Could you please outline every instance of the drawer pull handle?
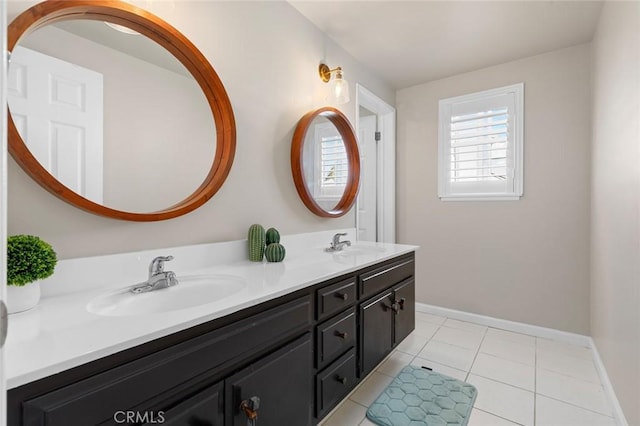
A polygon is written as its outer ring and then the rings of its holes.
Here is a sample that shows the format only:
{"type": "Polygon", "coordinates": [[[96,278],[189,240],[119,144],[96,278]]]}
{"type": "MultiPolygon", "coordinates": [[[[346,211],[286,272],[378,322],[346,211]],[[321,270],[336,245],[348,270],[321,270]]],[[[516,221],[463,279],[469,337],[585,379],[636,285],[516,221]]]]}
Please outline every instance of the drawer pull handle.
{"type": "Polygon", "coordinates": [[[335,331],[335,335],[343,339],[347,339],[348,337],[348,333],[346,332],[335,331]]]}
{"type": "Polygon", "coordinates": [[[344,301],[348,300],[348,294],[346,293],[337,293],[334,295],[338,298],[343,300],[344,301]]]}
{"type": "Polygon", "coordinates": [[[341,384],[346,385],[348,381],[349,380],[345,377],[336,376],[336,380],[341,383],[341,384]]]}

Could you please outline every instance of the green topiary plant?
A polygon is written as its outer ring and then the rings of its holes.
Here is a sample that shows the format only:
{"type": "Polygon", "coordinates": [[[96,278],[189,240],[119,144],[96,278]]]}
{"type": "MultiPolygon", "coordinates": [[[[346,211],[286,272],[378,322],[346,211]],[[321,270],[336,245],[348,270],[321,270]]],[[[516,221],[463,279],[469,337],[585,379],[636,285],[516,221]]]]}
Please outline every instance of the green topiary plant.
{"type": "Polygon", "coordinates": [[[14,286],[24,286],[29,283],[46,278],[52,275],[57,261],[57,256],[51,245],[35,236],[27,235],[16,235],[8,237],[7,246],[7,284],[14,286]]]}

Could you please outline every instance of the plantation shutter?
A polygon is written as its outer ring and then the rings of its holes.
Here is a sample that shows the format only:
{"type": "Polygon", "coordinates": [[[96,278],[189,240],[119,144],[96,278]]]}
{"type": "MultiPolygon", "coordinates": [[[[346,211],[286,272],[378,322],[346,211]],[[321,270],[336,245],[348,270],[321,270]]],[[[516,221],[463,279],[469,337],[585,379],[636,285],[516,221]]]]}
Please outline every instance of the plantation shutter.
{"type": "Polygon", "coordinates": [[[516,88],[521,85],[504,88],[440,101],[439,168],[439,197],[448,199],[518,198],[522,193],[522,121],[521,100],[518,96],[516,88]]]}
{"type": "Polygon", "coordinates": [[[348,175],[348,166],[346,149],[341,136],[337,135],[338,136],[323,137],[321,141],[321,168],[322,174],[320,186],[324,188],[333,187],[340,187],[344,188],[346,184],[348,175]]]}

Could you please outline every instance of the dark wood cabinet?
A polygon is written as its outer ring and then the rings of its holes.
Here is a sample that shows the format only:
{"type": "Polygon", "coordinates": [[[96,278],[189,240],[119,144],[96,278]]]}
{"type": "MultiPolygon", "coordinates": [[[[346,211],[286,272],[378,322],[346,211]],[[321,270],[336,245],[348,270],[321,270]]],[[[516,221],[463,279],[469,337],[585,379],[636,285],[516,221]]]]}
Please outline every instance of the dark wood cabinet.
{"type": "Polygon", "coordinates": [[[360,336],[361,340],[360,347],[360,376],[364,377],[392,350],[393,344],[393,312],[391,309],[393,291],[388,291],[377,296],[362,304],[360,308],[360,336]]]}
{"type": "Polygon", "coordinates": [[[228,418],[227,424],[235,426],[247,426],[248,417],[241,407],[243,400],[248,402],[253,398],[259,398],[259,404],[257,410],[257,422],[260,426],[311,425],[312,391],[312,377],[310,373],[312,360],[312,344],[309,333],[272,354],[252,364],[225,380],[225,389],[228,395],[226,410],[228,418]]]}
{"type": "Polygon", "coordinates": [[[245,426],[248,417],[240,405],[255,396],[261,401],[257,410],[259,426],[314,426],[325,416],[399,343],[414,329],[415,308],[414,255],[410,253],[309,287],[263,303],[10,390],[8,394],[8,426],[51,426],[126,425],[245,426]]]}
{"type": "Polygon", "coordinates": [[[394,312],[394,347],[407,337],[415,329],[415,282],[413,277],[404,281],[393,288],[394,295],[393,297],[396,304],[394,312]]]}
{"type": "Polygon", "coordinates": [[[413,276],[399,283],[388,290],[373,297],[364,302],[360,306],[360,376],[364,377],[375,368],[386,355],[415,329],[415,282],[413,276]]]}

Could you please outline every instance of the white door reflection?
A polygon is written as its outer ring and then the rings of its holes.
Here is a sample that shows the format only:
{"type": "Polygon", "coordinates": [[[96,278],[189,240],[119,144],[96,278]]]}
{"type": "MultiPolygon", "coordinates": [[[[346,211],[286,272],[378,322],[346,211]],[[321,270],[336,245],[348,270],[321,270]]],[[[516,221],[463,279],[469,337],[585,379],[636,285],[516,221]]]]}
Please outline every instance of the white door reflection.
{"type": "Polygon", "coordinates": [[[17,129],[31,152],[45,169],[64,185],[86,198],[102,204],[103,196],[103,77],[101,73],[22,47],[16,47],[12,53],[8,76],[7,94],[13,119],[17,129]]]}

